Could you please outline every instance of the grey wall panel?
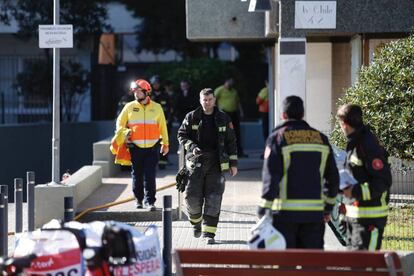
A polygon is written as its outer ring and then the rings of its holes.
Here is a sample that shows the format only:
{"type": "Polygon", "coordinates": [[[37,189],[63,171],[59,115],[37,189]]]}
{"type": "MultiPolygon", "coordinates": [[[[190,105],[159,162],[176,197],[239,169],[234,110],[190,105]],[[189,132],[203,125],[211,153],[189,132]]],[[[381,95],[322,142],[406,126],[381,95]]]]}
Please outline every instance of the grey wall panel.
{"type": "Polygon", "coordinates": [[[239,0],[186,0],[187,32],[187,38],[194,41],[236,40],[264,40],[264,13],[259,12],[249,13],[248,10],[249,1],[243,2],[239,0]]]}
{"type": "MultiPolygon", "coordinates": [[[[52,128],[51,124],[29,124],[27,125],[12,125],[0,126],[0,151],[1,155],[0,164],[0,184],[7,184],[9,187],[9,198],[13,201],[13,192],[11,188],[13,183],[14,178],[26,178],[26,171],[34,171],[36,175],[36,184],[44,184],[50,182],[51,178],[51,150],[52,128]]],[[[92,164],[92,143],[98,141],[113,135],[113,130],[115,125],[115,121],[96,121],[98,122],[65,124],[61,124],[61,162],[60,166],[62,175],[68,168],[72,173],[83,166],[92,164]]]]}
{"type": "MultiPolygon", "coordinates": [[[[286,37],[297,37],[310,36],[314,34],[330,35],[351,33],[388,33],[411,32],[414,26],[414,0],[337,0],[337,14],[336,29],[332,30],[328,30],[316,29],[298,30],[294,28],[295,14],[295,0],[282,0],[282,34],[286,37]]],[[[300,0],[303,1],[315,1],[313,0],[300,0]]]]}
{"type": "MultiPolygon", "coordinates": [[[[26,171],[34,171],[36,175],[36,184],[44,184],[50,182],[51,178],[51,148],[52,128],[51,124],[28,124],[26,125],[12,125],[0,126],[0,151],[1,155],[0,164],[0,185],[9,185],[9,200],[13,201],[13,178],[23,178],[25,183],[26,171]]],[[[85,165],[91,165],[93,157],[93,143],[113,136],[115,124],[115,121],[94,121],[96,122],[82,123],[62,124],[61,129],[61,175],[68,169],[73,173],[85,165]]],[[[241,124],[242,142],[245,149],[258,149],[262,150],[264,142],[256,137],[251,135],[251,133],[259,133],[261,138],[261,125],[257,122],[246,122],[241,124]]],[[[176,154],[177,148],[177,142],[176,135],[178,126],[176,124],[171,132],[171,152],[176,154]]],[[[24,189],[24,196],[27,194],[24,189]]]]}
{"type": "MultiPolygon", "coordinates": [[[[295,29],[295,0],[282,0],[282,33],[284,37],[296,37],[350,35],[358,33],[408,33],[414,30],[414,0],[337,0],[336,29],[295,29]]],[[[187,26],[187,38],[196,41],[252,40],[265,40],[265,17],[263,12],[248,13],[249,1],[243,2],[239,0],[186,0],[187,26]]],[[[273,16],[275,28],[279,17],[273,16]]],[[[305,1],[316,1],[314,0],[301,0],[305,1]]]]}

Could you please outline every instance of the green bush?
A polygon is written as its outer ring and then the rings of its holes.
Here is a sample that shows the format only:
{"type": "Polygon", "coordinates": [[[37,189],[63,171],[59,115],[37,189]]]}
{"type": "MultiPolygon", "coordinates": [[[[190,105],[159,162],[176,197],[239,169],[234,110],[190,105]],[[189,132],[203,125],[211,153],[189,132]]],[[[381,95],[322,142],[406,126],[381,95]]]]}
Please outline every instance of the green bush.
{"type": "MultiPolygon", "coordinates": [[[[365,123],[370,125],[374,130],[383,144],[391,155],[403,159],[414,159],[414,126],[413,122],[414,118],[414,34],[410,37],[389,43],[383,46],[379,51],[375,53],[374,58],[370,66],[362,68],[359,74],[359,79],[351,88],[347,89],[344,97],[340,98],[337,104],[339,106],[348,103],[352,103],[360,105],[363,110],[365,123]]],[[[331,137],[332,141],[340,147],[344,149],[345,141],[343,137],[337,121],[331,137]]]]}
{"type": "MultiPolygon", "coordinates": [[[[197,92],[204,88],[209,87],[213,89],[223,84],[225,78],[229,76],[234,78],[235,83],[235,87],[240,97],[244,112],[244,120],[257,120],[258,114],[257,107],[255,103],[255,99],[257,94],[264,85],[264,81],[267,77],[267,64],[257,61],[243,62],[239,61],[235,62],[227,62],[216,59],[203,58],[178,62],[160,63],[153,65],[146,70],[145,74],[148,78],[155,74],[159,75],[163,80],[167,79],[179,86],[180,81],[184,79],[189,81],[193,91],[197,92]]],[[[176,91],[180,88],[176,86],[176,91]]]]}
{"type": "MultiPolygon", "coordinates": [[[[230,64],[216,59],[201,59],[196,59],[178,62],[161,63],[153,65],[146,71],[146,75],[150,77],[151,76],[157,74],[164,80],[168,79],[178,86],[181,80],[188,80],[193,91],[199,91],[203,88],[209,87],[214,89],[218,86],[223,84],[225,76],[230,76],[234,77],[237,84],[237,78],[239,78],[240,74],[236,68],[230,64]]],[[[175,88],[179,90],[179,87],[175,88]]]]}

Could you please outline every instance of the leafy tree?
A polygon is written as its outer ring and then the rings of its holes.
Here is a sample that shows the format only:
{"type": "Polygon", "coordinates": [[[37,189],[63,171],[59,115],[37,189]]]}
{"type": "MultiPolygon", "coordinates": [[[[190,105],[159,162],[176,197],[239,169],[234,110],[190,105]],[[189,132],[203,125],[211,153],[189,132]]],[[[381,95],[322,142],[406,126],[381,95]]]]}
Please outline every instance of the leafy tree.
{"type": "MultiPolygon", "coordinates": [[[[403,159],[414,159],[414,125],[413,121],[414,117],[414,34],[409,37],[385,45],[376,53],[370,66],[361,68],[358,80],[353,87],[349,88],[343,97],[339,99],[338,106],[348,103],[353,103],[358,104],[363,108],[365,122],[369,124],[375,131],[379,138],[392,156],[403,159]]],[[[338,146],[344,147],[345,141],[342,137],[339,125],[337,121],[331,138],[338,146]]]]}
{"type": "MultiPolygon", "coordinates": [[[[89,87],[89,73],[84,69],[80,63],[69,61],[63,61],[61,64],[61,86],[62,120],[66,122],[75,122],[78,118],[84,97],[89,87]]],[[[27,65],[25,70],[17,75],[15,86],[16,89],[20,95],[24,96],[25,99],[46,99],[49,106],[52,106],[52,75],[49,69],[51,66],[51,62],[44,59],[40,59],[31,62],[27,65]]]]}
{"type": "Polygon", "coordinates": [[[167,79],[177,84],[182,80],[188,80],[191,85],[193,91],[199,91],[203,88],[208,87],[214,88],[222,84],[224,76],[236,76],[236,78],[240,78],[240,73],[237,68],[229,63],[214,59],[201,58],[203,59],[195,59],[178,62],[160,63],[152,66],[147,70],[146,74],[148,77],[157,74],[163,79],[167,79]]]}
{"type": "MultiPolygon", "coordinates": [[[[109,0],[62,0],[60,3],[60,19],[59,24],[72,24],[73,26],[75,44],[79,47],[83,46],[85,41],[90,41],[91,34],[94,39],[94,47],[98,48],[99,36],[103,31],[110,31],[111,27],[105,22],[107,19],[107,10],[105,5],[109,0]]],[[[10,19],[16,19],[18,26],[18,30],[17,37],[23,40],[29,39],[37,35],[38,25],[47,24],[53,24],[53,1],[47,0],[21,0],[17,1],[7,0],[0,0],[0,21],[6,24],[10,24],[10,19]]],[[[61,100],[63,120],[69,122],[76,121],[79,114],[84,95],[89,86],[89,76],[79,63],[73,62],[62,62],[61,67],[61,100]]],[[[52,72],[51,49],[45,49],[44,54],[44,59],[31,62],[17,77],[17,81],[15,86],[22,94],[28,98],[32,98],[34,96],[38,99],[44,99],[50,102],[52,98],[52,72]]]]}
{"type": "Polygon", "coordinates": [[[167,79],[178,85],[181,80],[188,80],[191,85],[193,91],[197,92],[204,88],[209,87],[214,89],[223,84],[225,78],[230,76],[234,78],[235,82],[235,86],[241,98],[245,119],[257,118],[257,107],[255,103],[255,98],[259,89],[265,85],[263,81],[267,74],[267,65],[255,63],[243,64],[222,61],[217,59],[203,58],[198,59],[194,59],[177,62],[161,63],[152,65],[145,73],[148,78],[156,74],[165,80],[167,79]]]}
{"type": "Polygon", "coordinates": [[[0,22],[4,23],[4,24],[8,25],[10,24],[11,12],[11,8],[10,10],[11,4],[11,0],[1,0],[0,3],[0,22]]]}
{"type": "Polygon", "coordinates": [[[155,53],[164,53],[170,50],[173,50],[180,54],[184,59],[202,57],[207,57],[211,50],[217,58],[217,48],[220,43],[196,43],[189,41],[186,37],[186,25],[185,0],[144,0],[140,1],[132,0],[121,1],[127,8],[133,12],[134,16],[142,19],[142,22],[136,28],[136,32],[138,45],[136,51],[140,52],[144,50],[152,51],[155,53]]]}
{"type": "MultiPolygon", "coordinates": [[[[109,0],[64,0],[60,2],[60,24],[73,24],[75,40],[79,43],[83,42],[86,38],[92,34],[99,34],[103,31],[108,31],[112,29],[105,21],[107,18],[107,11],[105,5],[109,0]]],[[[53,1],[47,0],[21,0],[17,1],[5,0],[1,0],[0,9],[0,21],[8,25],[13,17],[17,21],[19,29],[17,35],[24,40],[36,35],[38,29],[38,25],[47,24],[53,24],[53,1]]]]}

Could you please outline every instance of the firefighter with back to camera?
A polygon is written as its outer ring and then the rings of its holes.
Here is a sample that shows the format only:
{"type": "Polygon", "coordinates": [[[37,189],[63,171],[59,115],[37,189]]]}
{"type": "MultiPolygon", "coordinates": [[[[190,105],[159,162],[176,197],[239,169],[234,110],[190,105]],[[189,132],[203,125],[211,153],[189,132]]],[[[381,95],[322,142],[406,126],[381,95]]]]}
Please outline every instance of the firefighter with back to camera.
{"type": "Polygon", "coordinates": [[[272,209],[274,227],[284,235],[287,248],[305,248],[324,249],[324,239],[325,222],[330,221],[330,213],[335,203],[339,182],[339,177],[332,149],[326,136],[311,127],[303,120],[304,112],[303,102],[301,98],[296,96],[289,96],[283,102],[282,124],[278,125],[267,140],[264,156],[262,202],[258,210],[259,216],[263,216],[267,209],[272,209]]]}

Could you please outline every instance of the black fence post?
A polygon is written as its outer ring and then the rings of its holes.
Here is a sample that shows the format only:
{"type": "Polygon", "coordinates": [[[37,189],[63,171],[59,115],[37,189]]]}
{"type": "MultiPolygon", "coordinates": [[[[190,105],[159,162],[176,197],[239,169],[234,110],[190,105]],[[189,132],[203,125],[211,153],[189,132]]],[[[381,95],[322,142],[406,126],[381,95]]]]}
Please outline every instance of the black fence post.
{"type": "MultiPolygon", "coordinates": [[[[178,170],[179,170],[185,166],[185,150],[183,146],[184,145],[179,144],[179,148],[177,153],[178,155],[178,162],[179,166],[178,170]]],[[[178,219],[181,220],[182,218],[182,203],[183,199],[182,194],[181,192],[177,191],[178,195],[178,219]]]]}
{"type": "Polygon", "coordinates": [[[164,276],[172,276],[172,255],[171,257],[172,249],[172,195],[164,195],[163,198],[163,218],[162,216],[163,224],[163,260],[165,265],[164,276]]]}
{"type": "Polygon", "coordinates": [[[27,209],[28,231],[34,231],[35,226],[34,223],[35,209],[34,211],[35,201],[34,203],[35,197],[35,173],[32,171],[28,171],[27,174],[27,209]]]}
{"type": "Polygon", "coordinates": [[[8,228],[6,208],[6,202],[5,195],[4,193],[0,193],[0,257],[7,257],[8,253],[8,228]]]}
{"type": "Polygon", "coordinates": [[[0,92],[1,103],[1,107],[0,105],[1,111],[1,120],[2,124],[5,124],[5,96],[3,92],[1,94],[0,92]]]}
{"type": "Polygon", "coordinates": [[[8,232],[8,185],[1,185],[0,188],[0,194],[4,195],[4,218],[3,218],[5,222],[2,222],[4,221],[0,219],[2,226],[0,226],[1,227],[5,226],[4,227],[3,232],[4,230],[5,236],[6,238],[1,241],[5,244],[3,245],[2,243],[0,246],[4,246],[5,250],[5,254],[7,257],[8,251],[8,240],[7,236],[8,232]]]}
{"type": "Polygon", "coordinates": [[[73,200],[73,197],[64,197],[64,210],[65,208],[64,215],[64,222],[68,222],[73,220],[74,218],[73,200]]]}
{"type": "Polygon", "coordinates": [[[14,180],[15,196],[14,201],[15,199],[15,232],[17,233],[21,233],[23,229],[23,179],[21,178],[15,178],[14,180]]]}

